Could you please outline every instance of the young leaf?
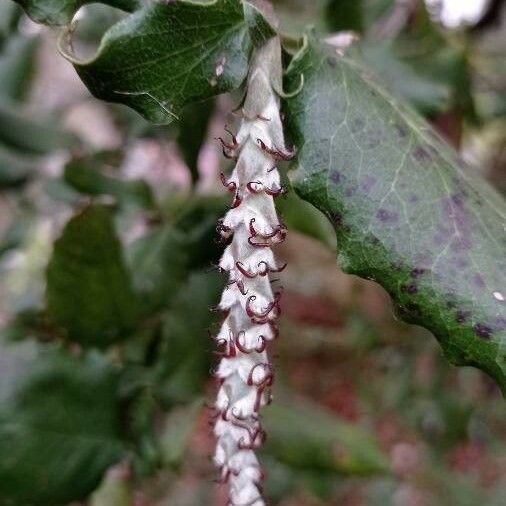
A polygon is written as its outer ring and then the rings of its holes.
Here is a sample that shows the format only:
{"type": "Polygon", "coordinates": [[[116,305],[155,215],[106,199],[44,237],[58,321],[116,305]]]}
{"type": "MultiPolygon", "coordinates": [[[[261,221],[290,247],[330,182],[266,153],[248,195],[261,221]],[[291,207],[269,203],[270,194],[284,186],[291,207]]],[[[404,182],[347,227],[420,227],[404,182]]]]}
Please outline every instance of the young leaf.
{"type": "Polygon", "coordinates": [[[330,48],[310,38],[293,60],[288,70],[287,90],[295,89],[304,75],[304,85],[300,93],[286,101],[288,126],[299,150],[297,168],[292,181],[300,196],[324,212],[336,230],[340,264],[344,271],[377,281],[390,293],[402,318],[430,329],[440,342],[447,359],[454,365],[476,365],[491,375],[506,389],[506,339],[504,237],[505,204],[500,196],[471,169],[463,165],[449,146],[413,111],[395,100],[375,83],[367,71],[346,57],[340,57],[330,48]]]}
{"type": "Polygon", "coordinates": [[[0,357],[0,441],[0,493],[2,504],[17,505],[56,505],[84,499],[98,484],[104,471],[111,465],[116,463],[127,453],[119,438],[121,427],[116,391],[117,378],[110,365],[98,354],[88,354],[80,358],[73,358],[62,351],[24,344],[3,348],[0,357]]]}
{"type": "Polygon", "coordinates": [[[207,99],[215,95],[238,88],[247,76],[248,63],[253,47],[274,35],[274,31],[252,4],[235,0],[220,0],[204,3],[182,0],[171,2],[149,2],[106,32],[96,55],[89,60],[81,61],[70,51],[68,30],[60,39],[60,48],[65,57],[73,63],[79,75],[94,96],[107,101],[125,104],[133,108],[153,123],[167,124],[177,118],[182,107],[190,103],[207,99]]]}
{"type": "Polygon", "coordinates": [[[122,338],[133,328],[139,315],[138,300],[133,290],[129,275],[123,261],[121,246],[115,232],[112,216],[107,208],[99,206],[91,206],[81,213],[73,217],[65,228],[61,237],[55,242],[54,251],[47,270],[47,298],[49,314],[67,331],[69,340],[100,347],[105,347],[122,338]]]}

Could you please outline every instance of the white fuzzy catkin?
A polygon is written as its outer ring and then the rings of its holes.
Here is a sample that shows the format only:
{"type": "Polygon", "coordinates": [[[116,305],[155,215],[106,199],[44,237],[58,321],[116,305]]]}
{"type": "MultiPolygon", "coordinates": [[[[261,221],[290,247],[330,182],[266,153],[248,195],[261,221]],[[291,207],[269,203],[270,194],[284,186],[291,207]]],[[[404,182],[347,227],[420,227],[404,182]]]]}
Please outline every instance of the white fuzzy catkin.
{"type": "Polygon", "coordinates": [[[218,307],[227,315],[215,340],[223,355],[215,374],[220,385],[215,405],[216,419],[214,430],[217,440],[214,460],[220,471],[222,482],[229,485],[229,504],[235,506],[261,506],[265,504],[261,490],[263,474],[255,452],[266,438],[258,411],[271,400],[270,388],[273,381],[273,369],[267,354],[267,345],[277,337],[276,319],[279,315],[279,292],[274,291],[269,274],[281,271],[284,267],[276,262],[271,246],[283,241],[286,233],[276,214],[274,198],[284,192],[276,165],[277,161],[291,158],[292,154],[286,149],[279,109],[279,98],[275,90],[281,81],[281,57],[279,39],[273,38],[257,51],[251,67],[240,129],[230,143],[222,142],[225,155],[237,159],[236,167],[228,180],[223,177],[224,185],[236,195],[231,209],[217,227],[224,238],[233,237],[218,266],[229,273],[229,280],[218,307]]]}

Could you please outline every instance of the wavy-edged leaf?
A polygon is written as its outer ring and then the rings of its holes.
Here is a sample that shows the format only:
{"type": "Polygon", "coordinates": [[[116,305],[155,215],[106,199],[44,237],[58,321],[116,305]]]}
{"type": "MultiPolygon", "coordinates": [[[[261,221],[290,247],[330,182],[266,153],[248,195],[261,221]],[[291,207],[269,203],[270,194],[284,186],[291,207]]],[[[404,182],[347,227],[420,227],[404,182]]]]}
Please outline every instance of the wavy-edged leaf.
{"type": "Polygon", "coordinates": [[[286,89],[295,89],[304,74],[304,86],[300,93],[285,102],[289,130],[299,150],[293,185],[300,196],[314,205],[327,215],[336,230],[339,262],[344,271],[377,281],[390,293],[401,316],[406,321],[419,324],[431,330],[440,342],[446,357],[454,365],[475,365],[492,375],[502,388],[506,388],[505,239],[504,229],[505,205],[500,196],[470,168],[462,164],[452,149],[415,112],[395,100],[378,85],[366,70],[348,58],[339,56],[330,48],[310,38],[293,60],[288,71],[286,89]]]}
{"type": "Polygon", "coordinates": [[[3,347],[0,357],[0,439],[0,493],[2,504],[54,506],[84,499],[98,484],[105,470],[124,456],[126,451],[120,439],[121,425],[117,393],[117,377],[112,367],[99,354],[87,354],[80,358],[74,358],[60,350],[27,344],[3,347]]]}
{"type": "Polygon", "coordinates": [[[176,119],[183,106],[238,88],[247,76],[249,59],[254,46],[273,36],[274,31],[256,8],[247,2],[236,0],[216,0],[206,3],[181,0],[168,2],[148,2],[129,16],[111,27],[104,35],[97,53],[90,60],[79,60],[72,52],[69,44],[70,30],[64,32],[60,40],[60,50],[74,65],[79,75],[94,96],[103,100],[127,104],[153,123],[167,124],[176,119]]]}
{"type": "Polygon", "coordinates": [[[66,330],[69,340],[100,347],[105,347],[125,337],[135,325],[139,316],[139,301],[133,289],[129,274],[123,260],[121,245],[115,231],[111,213],[107,208],[97,205],[91,206],[72,218],[66,226],[61,237],[55,242],[54,251],[47,270],[47,298],[49,314],[66,330]]]}

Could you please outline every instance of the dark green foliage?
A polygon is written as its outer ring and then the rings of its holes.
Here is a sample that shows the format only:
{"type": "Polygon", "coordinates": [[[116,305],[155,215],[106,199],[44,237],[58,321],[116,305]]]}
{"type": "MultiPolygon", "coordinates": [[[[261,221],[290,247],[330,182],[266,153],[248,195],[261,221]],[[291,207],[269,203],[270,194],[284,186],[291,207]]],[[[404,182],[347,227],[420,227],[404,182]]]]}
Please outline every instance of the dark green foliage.
{"type": "Polygon", "coordinates": [[[305,84],[301,93],[286,101],[288,125],[295,142],[300,148],[293,184],[298,193],[325,213],[336,229],[340,265],[347,272],[376,280],[390,293],[402,318],[430,329],[441,343],[446,357],[453,365],[476,365],[492,375],[504,389],[506,385],[504,302],[500,301],[506,268],[502,263],[504,249],[502,225],[505,211],[503,200],[470,168],[463,166],[452,149],[414,112],[395,100],[375,83],[370,73],[349,59],[336,57],[330,49],[310,38],[305,46],[295,57],[288,71],[287,89],[294,89],[304,73],[305,84]]]}
{"type": "Polygon", "coordinates": [[[108,361],[96,354],[92,353],[76,358],[61,350],[25,344],[1,348],[0,367],[2,371],[2,384],[0,395],[0,494],[2,505],[19,504],[54,506],[85,498],[98,484],[105,470],[126,455],[125,447],[120,440],[121,426],[117,393],[117,376],[108,361]]]}
{"type": "Polygon", "coordinates": [[[158,390],[160,395],[166,403],[183,402],[199,394],[205,381],[208,377],[211,364],[211,359],[214,343],[210,336],[210,326],[213,321],[217,323],[217,319],[209,309],[219,300],[220,293],[223,289],[223,275],[209,273],[196,273],[189,278],[183,289],[179,291],[172,303],[172,310],[167,314],[163,324],[162,337],[159,360],[157,366],[159,381],[158,390]]]}
{"type": "MultiPolygon", "coordinates": [[[[216,243],[216,220],[226,212],[226,200],[201,196],[197,159],[214,111],[224,115],[228,103],[212,97],[236,89],[238,102],[254,49],[276,33],[256,8],[262,3],[233,0],[188,1],[101,0],[97,12],[90,8],[75,33],[69,23],[78,9],[90,0],[16,0],[34,20],[62,28],[60,47],[94,95],[132,108],[100,107],[123,145],[118,151],[98,151],[63,130],[53,116],[41,116],[29,100],[39,40],[46,42],[50,34],[24,35],[18,5],[0,0],[0,189],[7,222],[0,220],[0,276],[7,295],[0,297],[0,506],[62,506],[73,501],[86,501],[92,506],[130,505],[133,487],[152,493],[146,474],[159,474],[164,499],[178,504],[179,472],[200,470],[195,442],[203,439],[202,400],[214,362],[218,315],[208,310],[217,304],[226,280],[221,274],[205,272],[218,260],[224,245],[216,243]],[[146,180],[129,180],[121,172],[124,151],[143,136],[133,150],[152,160],[154,140],[177,146],[191,173],[193,188],[175,192],[163,177],[155,189],[146,180]],[[71,31],[77,49],[101,41],[96,55],[79,62],[69,47],[71,31]],[[52,244],[44,301],[26,278],[41,276],[52,244]],[[118,462],[133,464],[133,479],[104,472],[118,462]],[[55,244],[45,226],[58,224],[72,214],[55,244]],[[168,127],[150,126],[136,111],[153,123],[175,122],[168,127]],[[193,442],[189,466],[184,460],[189,441],[193,442]],[[58,158],[67,160],[62,174],[57,173],[58,158]],[[102,480],[100,493],[89,496],[102,480]]],[[[344,58],[312,39],[290,64],[284,90],[291,92],[304,83],[299,93],[284,101],[287,127],[300,157],[292,182],[297,192],[277,201],[287,229],[329,244],[336,230],[340,265],[348,272],[380,282],[392,296],[401,318],[433,330],[451,364],[474,364],[492,374],[504,388],[504,305],[497,294],[504,294],[503,203],[416,114],[383,91],[367,65],[376,71],[394,94],[403,97],[428,118],[448,113],[474,120],[469,54],[479,68],[499,66],[478,60],[464,34],[451,38],[432,23],[421,5],[399,30],[378,37],[396,6],[394,0],[283,1],[282,33],[308,21],[327,32],[353,28],[363,36],[344,58]]],[[[286,284],[282,339],[272,358],[278,372],[273,405],[264,411],[268,439],[261,460],[266,467],[268,504],[312,500],[340,504],[358,497],[365,505],[386,504],[407,488],[430,490],[426,503],[489,504],[501,492],[499,482],[481,488],[457,467],[471,445],[471,458],[482,463],[503,451],[490,419],[504,421],[490,385],[472,370],[449,373],[423,328],[377,321],[378,300],[368,299],[366,284],[346,278],[352,287],[333,305],[332,255],[293,232],[285,250],[296,261],[305,255],[302,273],[291,263],[279,281],[286,284]],[[399,456],[422,455],[416,469],[398,470],[399,456]],[[312,397],[314,404],[292,396],[282,399],[283,385],[312,397]],[[329,265],[314,265],[305,245],[329,265]],[[476,459],[472,444],[489,453],[476,459]]],[[[213,491],[206,485],[197,494],[184,496],[187,504],[208,504],[213,491]]]]}

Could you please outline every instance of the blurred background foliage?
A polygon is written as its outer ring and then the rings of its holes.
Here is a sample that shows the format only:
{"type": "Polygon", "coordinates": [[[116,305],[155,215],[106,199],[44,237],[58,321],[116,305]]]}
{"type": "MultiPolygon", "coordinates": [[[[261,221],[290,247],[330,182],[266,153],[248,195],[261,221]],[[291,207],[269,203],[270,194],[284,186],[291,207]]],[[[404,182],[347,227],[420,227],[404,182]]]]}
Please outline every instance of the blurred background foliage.
{"type": "MultiPolygon", "coordinates": [[[[229,204],[218,178],[225,165],[214,137],[221,135],[224,125],[238,122],[231,113],[241,94],[187,108],[181,122],[167,127],[153,127],[129,110],[94,100],[55,49],[55,34],[30,22],[13,2],[3,0],[0,9],[0,504],[118,506],[223,504],[222,492],[211,479],[214,472],[208,457],[214,447],[205,402],[215,391],[208,374],[215,361],[210,337],[220,323],[212,310],[226,279],[212,268],[223,248],[216,241],[215,224],[229,204]]],[[[372,283],[341,274],[335,267],[334,240],[326,220],[292,193],[279,205],[291,235],[277,253],[291,265],[283,274],[284,296],[281,335],[274,358],[278,373],[274,405],[264,412],[269,438],[262,454],[267,473],[266,491],[272,505],[393,505],[397,506],[503,504],[506,491],[506,411],[497,388],[477,369],[452,370],[443,360],[433,338],[422,329],[395,321],[386,294],[372,283]]],[[[275,2],[287,43],[310,23],[324,36],[351,29],[358,39],[356,50],[395,94],[405,97],[504,193],[505,187],[506,8],[502,2],[485,2],[475,18],[460,26],[445,27],[437,2],[378,0],[280,0],[275,2]]],[[[90,4],[76,29],[77,51],[91,55],[105,29],[124,15],[114,9],[90,4]]]]}

